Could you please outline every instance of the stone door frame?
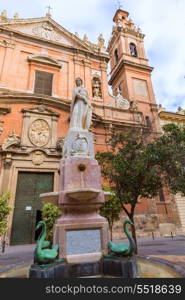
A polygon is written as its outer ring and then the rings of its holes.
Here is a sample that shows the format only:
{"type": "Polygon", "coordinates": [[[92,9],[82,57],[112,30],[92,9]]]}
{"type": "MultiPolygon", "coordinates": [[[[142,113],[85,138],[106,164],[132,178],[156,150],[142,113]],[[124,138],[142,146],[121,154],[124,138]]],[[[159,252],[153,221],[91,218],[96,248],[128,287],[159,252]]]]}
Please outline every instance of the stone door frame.
{"type": "Polygon", "coordinates": [[[9,246],[12,227],[14,210],[15,201],[16,196],[16,192],[18,177],[18,172],[50,173],[54,173],[54,177],[53,190],[54,192],[58,191],[59,177],[58,171],[59,163],[59,159],[53,158],[47,158],[47,160],[43,162],[43,164],[39,166],[34,166],[30,154],[29,157],[16,157],[12,159],[12,163],[11,166],[7,167],[3,167],[1,171],[0,182],[0,190],[3,192],[10,191],[11,193],[11,198],[9,202],[10,208],[11,206],[11,211],[8,217],[8,231],[7,229],[5,240],[6,238],[6,242],[9,246]]]}

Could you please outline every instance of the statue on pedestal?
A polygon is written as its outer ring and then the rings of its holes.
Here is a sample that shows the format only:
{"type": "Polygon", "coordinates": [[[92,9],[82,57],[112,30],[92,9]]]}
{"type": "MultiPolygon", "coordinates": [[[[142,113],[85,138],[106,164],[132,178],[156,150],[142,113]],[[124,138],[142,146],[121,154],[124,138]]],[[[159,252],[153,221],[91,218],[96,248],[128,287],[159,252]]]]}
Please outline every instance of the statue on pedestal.
{"type": "Polygon", "coordinates": [[[101,82],[99,78],[98,77],[94,77],[92,81],[92,89],[93,97],[98,98],[102,98],[101,86],[101,82]]]}
{"type": "Polygon", "coordinates": [[[71,117],[70,124],[70,131],[84,131],[82,130],[88,131],[89,128],[91,124],[92,114],[92,110],[91,103],[89,99],[87,90],[83,87],[82,86],[83,81],[79,78],[78,77],[75,81],[77,87],[74,88],[73,92],[71,108],[70,117],[71,117]]]}

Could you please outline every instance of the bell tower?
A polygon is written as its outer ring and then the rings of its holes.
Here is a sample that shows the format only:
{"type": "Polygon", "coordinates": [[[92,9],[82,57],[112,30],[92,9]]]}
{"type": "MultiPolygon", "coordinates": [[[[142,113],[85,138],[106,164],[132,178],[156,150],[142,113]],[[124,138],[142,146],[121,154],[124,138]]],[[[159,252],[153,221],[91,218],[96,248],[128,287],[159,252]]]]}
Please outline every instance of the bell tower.
{"type": "Polygon", "coordinates": [[[118,89],[122,96],[127,99],[140,111],[142,111],[144,116],[146,125],[152,127],[155,132],[161,131],[160,130],[157,113],[157,105],[156,105],[151,76],[153,69],[149,64],[144,47],[144,39],[145,35],[142,33],[140,28],[136,27],[133,21],[129,17],[129,13],[121,9],[118,9],[115,14],[113,20],[115,24],[113,27],[112,34],[108,47],[108,51],[110,56],[110,68],[111,68],[109,84],[112,86],[113,92],[116,96],[118,89]]]}

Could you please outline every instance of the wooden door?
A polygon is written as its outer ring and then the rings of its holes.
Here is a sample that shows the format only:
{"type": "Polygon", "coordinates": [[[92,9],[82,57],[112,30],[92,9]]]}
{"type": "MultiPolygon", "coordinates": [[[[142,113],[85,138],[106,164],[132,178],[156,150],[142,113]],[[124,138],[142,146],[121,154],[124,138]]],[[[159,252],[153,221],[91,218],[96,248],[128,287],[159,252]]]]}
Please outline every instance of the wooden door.
{"type": "Polygon", "coordinates": [[[53,183],[54,177],[53,173],[37,173],[23,172],[19,172],[18,177],[16,193],[15,206],[14,211],[12,228],[11,237],[11,244],[29,244],[35,242],[35,228],[37,222],[41,216],[40,212],[43,204],[39,197],[40,193],[45,193],[53,191],[53,183]]]}

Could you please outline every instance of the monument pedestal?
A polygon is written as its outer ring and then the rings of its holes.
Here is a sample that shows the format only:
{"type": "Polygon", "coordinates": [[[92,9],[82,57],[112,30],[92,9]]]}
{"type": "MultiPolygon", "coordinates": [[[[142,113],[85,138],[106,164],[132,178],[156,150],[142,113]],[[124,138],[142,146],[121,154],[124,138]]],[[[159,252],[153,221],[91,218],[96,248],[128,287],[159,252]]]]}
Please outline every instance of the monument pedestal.
{"type": "Polygon", "coordinates": [[[43,195],[41,196],[43,200],[48,201],[48,200],[58,205],[62,210],[63,216],[57,220],[54,229],[54,244],[59,244],[59,258],[65,258],[69,263],[90,262],[99,261],[102,257],[102,255],[106,255],[108,251],[108,221],[98,213],[99,209],[105,201],[105,195],[101,185],[101,171],[97,161],[94,158],[93,141],[92,134],[86,131],[82,132],[69,131],[64,144],[63,154],[63,158],[60,163],[60,183],[59,181],[60,190],[58,194],[54,193],[43,195]]]}
{"type": "Polygon", "coordinates": [[[107,234],[108,230],[107,222],[103,220],[98,222],[91,222],[89,219],[89,222],[83,222],[83,220],[76,220],[76,222],[65,223],[62,219],[55,224],[54,235],[54,243],[61,245],[59,252],[59,258],[65,258],[69,263],[92,262],[99,261],[103,254],[107,254],[107,250],[108,238],[107,234]]]}
{"type": "Polygon", "coordinates": [[[94,156],[94,152],[93,137],[92,133],[88,132],[87,130],[79,131],[70,130],[67,135],[64,142],[63,151],[63,158],[72,157],[84,157],[93,158],[94,156]]]}

